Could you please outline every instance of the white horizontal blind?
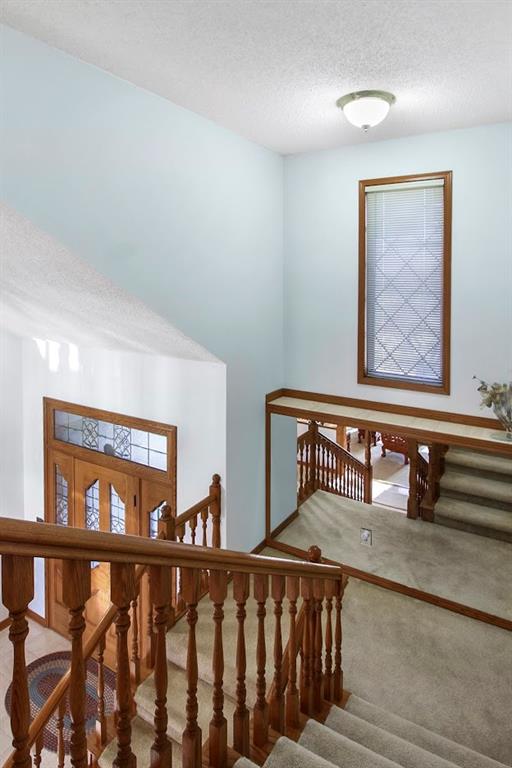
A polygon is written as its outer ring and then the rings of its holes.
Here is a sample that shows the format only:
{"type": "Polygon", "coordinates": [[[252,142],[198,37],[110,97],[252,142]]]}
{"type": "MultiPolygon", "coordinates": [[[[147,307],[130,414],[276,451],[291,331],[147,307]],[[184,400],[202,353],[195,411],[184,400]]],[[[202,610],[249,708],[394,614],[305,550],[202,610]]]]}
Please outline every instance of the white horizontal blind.
{"type": "Polygon", "coordinates": [[[441,386],[443,379],[442,361],[443,293],[443,179],[370,187],[366,188],[366,365],[368,376],[441,386]]]}

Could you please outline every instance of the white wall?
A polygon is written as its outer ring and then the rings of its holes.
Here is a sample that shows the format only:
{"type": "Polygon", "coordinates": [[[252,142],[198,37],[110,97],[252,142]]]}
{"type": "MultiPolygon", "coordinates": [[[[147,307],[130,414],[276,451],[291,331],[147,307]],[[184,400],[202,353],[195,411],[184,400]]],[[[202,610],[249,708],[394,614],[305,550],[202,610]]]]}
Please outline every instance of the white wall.
{"type": "Polygon", "coordinates": [[[227,364],[227,484],[228,546],[238,549],[250,549],[264,537],[264,394],[282,385],[283,374],[282,158],[182,108],[8,28],[2,28],[2,42],[2,190],[7,203],[160,314],[227,364]]]}
{"type": "Polygon", "coordinates": [[[23,489],[23,427],[22,404],[22,339],[0,326],[0,489],[0,516],[24,518],[23,489]]]}
{"type": "Polygon", "coordinates": [[[512,375],[512,125],[493,125],[305,154],[285,158],[285,318],[286,384],[294,388],[478,415],[492,415],[481,411],[472,375],[492,380],[509,380],[512,375]],[[450,396],[435,395],[357,384],[357,272],[358,250],[358,179],[361,179],[453,169],[452,331],[452,387],[450,396]]]}

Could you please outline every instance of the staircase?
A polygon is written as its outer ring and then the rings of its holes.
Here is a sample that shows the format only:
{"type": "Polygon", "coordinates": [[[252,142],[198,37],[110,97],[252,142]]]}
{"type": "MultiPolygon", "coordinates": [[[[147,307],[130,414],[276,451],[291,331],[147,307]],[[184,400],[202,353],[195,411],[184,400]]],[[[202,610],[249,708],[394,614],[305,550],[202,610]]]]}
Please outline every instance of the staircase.
{"type": "MultiPolygon", "coordinates": [[[[246,757],[239,758],[234,764],[237,768],[258,768],[258,764],[268,768],[402,768],[504,768],[502,764],[363,700],[355,695],[350,695],[344,709],[327,703],[318,719],[303,718],[301,730],[286,729],[287,736],[275,735],[277,739],[269,755],[256,752],[257,763],[246,757]]],[[[173,767],[181,767],[181,738],[186,725],[185,708],[187,693],[186,657],[188,628],[185,621],[181,621],[167,634],[168,702],[168,735],[173,742],[173,767]]],[[[213,657],[214,635],[207,627],[212,608],[210,600],[206,597],[198,604],[198,625],[205,628],[197,634],[199,723],[203,735],[208,734],[208,716],[211,711],[214,676],[211,661],[213,657]]],[[[223,630],[225,663],[223,680],[224,710],[228,726],[228,743],[232,741],[232,721],[236,706],[237,680],[235,663],[237,639],[236,605],[231,586],[224,605],[225,615],[223,630]]],[[[152,675],[138,689],[136,694],[137,716],[132,723],[132,748],[142,766],[154,739],[153,719],[155,683],[152,675]]],[[[247,704],[252,707],[256,699],[256,656],[257,620],[254,611],[248,611],[245,625],[247,662],[246,678],[247,704]]],[[[113,740],[99,760],[101,768],[111,768],[118,747],[113,740]]],[[[271,616],[265,627],[266,645],[271,648],[276,623],[271,616]]]]}
{"type": "Polygon", "coordinates": [[[434,519],[436,523],[504,541],[512,542],[512,459],[491,454],[451,447],[445,455],[445,470],[440,482],[440,496],[435,506],[434,519]]]}

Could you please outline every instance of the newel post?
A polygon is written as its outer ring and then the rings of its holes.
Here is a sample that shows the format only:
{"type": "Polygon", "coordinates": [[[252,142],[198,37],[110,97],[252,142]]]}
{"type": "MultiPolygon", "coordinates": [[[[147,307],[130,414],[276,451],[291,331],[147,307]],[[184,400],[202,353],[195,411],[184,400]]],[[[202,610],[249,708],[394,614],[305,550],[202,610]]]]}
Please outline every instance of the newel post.
{"type": "Polygon", "coordinates": [[[210,496],[213,497],[210,507],[212,518],[212,548],[221,548],[221,492],[220,475],[214,474],[212,477],[212,483],[210,486],[210,496]]]}
{"type": "Polygon", "coordinates": [[[70,613],[69,630],[72,645],[69,693],[68,699],[72,722],[70,743],[71,763],[74,768],[87,768],[87,743],[85,727],[86,709],[86,669],[82,646],[82,638],[85,627],[84,611],[85,605],[91,594],[91,582],[90,563],[86,561],[80,561],[62,560],[62,577],[63,601],[70,613]]]}
{"type": "Polygon", "coordinates": [[[175,518],[172,512],[172,508],[166,503],[162,508],[158,521],[158,537],[170,541],[176,541],[175,518]]]}
{"type": "Polygon", "coordinates": [[[372,489],[373,469],[371,461],[371,452],[372,432],[368,428],[365,433],[365,464],[366,470],[365,477],[364,502],[368,504],[372,504],[372,489]]]}
{"type": "Polygon", "coordinates": [[[28,744],[28,734],[30,722],[30,703],[26,673],[25,642],[29,630],[26,615],[29,604],[34,596],[34,573],[33,558],[8,555],[2,555],[2,602],[8,610],[11,622],[9,629],[9,639],[13,646],[13,659],[11,720],[12,744],[15,750],[13,765],[17,768],[28,768],[31,764],[30,750],[28,744]]]}
{"type": "Polygon", "coordinates": [[[407,517],[415,520],[418,516],[417,487],[417,479],[418,463],[417,459],[418,453],[418,446],[417,441],[410,439],[407,442],[407,447],[409,459],[409,494],[407,508],[407,517]]]}

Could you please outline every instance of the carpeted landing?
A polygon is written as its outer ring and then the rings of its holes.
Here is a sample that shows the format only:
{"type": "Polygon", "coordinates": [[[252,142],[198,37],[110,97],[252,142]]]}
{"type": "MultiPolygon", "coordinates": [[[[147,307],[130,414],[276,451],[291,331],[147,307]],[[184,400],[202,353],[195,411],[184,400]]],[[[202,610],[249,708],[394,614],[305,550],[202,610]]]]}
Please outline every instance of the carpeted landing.
{"type": "MultiPolygon", "coordinates": [[[[324,725],[310,721],[297,744],[281,737],[266,763],[266,768],[397,768],[454,768],[489,768],[512,764],[512,739],[509,714],[512,709],[512,633],[352,579],[346,589],[343,612],[345,688],[353,692],[345,711],[333,707],[324,725]]],[[[173,740],[174,768],[181,766],[180,742],[185,723],[187,622],[181,621],[167,634],[169,737],[173,740]]],[[[200,682],[198,687],[199,723],[205,741],[208,736],[208,725],[212,712],[212,670],[213,627],[211,602],[205,597],[198,606],[197,645],[200,682]]],[[[132,724],[132,743],[139,765],[146,765],[153,738],[154,682],[151,676],[139,688],[136,695],[137,715],[132,724]]],[[[225,668],[224,680],[225,702],[224,712],[228,723],[228,741],[231,745],[236,680],[234,664],[236,641],[235,606],[231,594],[226,602],[223,629],[225,668]]],[[[255,604],[251,597],[247,607],[247,704],[252,707],[255,696],[255,604]]],[[[267,684],[271,682],[274,621],[270,599],[267,603],[267,684]]],[[[112,766],[117,747],[113,742],[100,758],[101,767],[112,766]]],[[[237,768],[254,768],[254,764],[244,759],[237,762],[237,768]]],[[[287,628],[286,605],[282,628],[287,628]]]]}

